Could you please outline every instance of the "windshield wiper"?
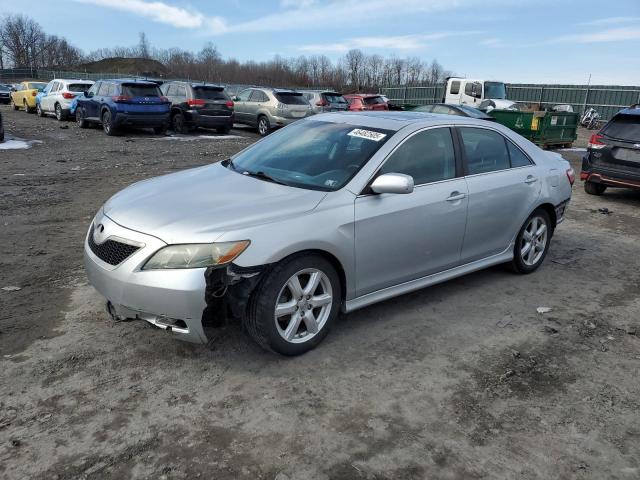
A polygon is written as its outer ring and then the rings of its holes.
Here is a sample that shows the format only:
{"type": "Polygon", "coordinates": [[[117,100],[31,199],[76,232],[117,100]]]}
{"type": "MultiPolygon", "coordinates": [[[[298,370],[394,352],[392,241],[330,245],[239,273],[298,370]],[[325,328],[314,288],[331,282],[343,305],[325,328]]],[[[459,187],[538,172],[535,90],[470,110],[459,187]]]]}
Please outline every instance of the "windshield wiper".
{"type": "Polygon", "coordinates": [[[243,175],[249,176],[274,183],[288,186],[288,184],[269,175],[262,171],[252,172],[248,171],[244,170],[246,171],[242,171],[243,175]]]}
{"type": "Polygon", "coordinates": [[[229,168],[229,166],[232,170],[237,171],[237,169],[236,169],[232,159],[230,158],[226,159],[221,162],[226,168],[229,168]]]}

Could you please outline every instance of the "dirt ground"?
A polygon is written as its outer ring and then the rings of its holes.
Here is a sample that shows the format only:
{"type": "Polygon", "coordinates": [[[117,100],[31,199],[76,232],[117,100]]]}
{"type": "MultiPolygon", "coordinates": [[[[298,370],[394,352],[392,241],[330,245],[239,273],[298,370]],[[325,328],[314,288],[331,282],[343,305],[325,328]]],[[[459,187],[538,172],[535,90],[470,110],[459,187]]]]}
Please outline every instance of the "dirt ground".
{"type": "MultiPolygon", "coordinates": [[[[17,286],[20,290],[0,290],[0,477],[8,479],[468,479],[640,479],[640,256],[640,194],[623,190],[607,192],[603,197],[587,196],[577,182],[566,220],[557,230],[546,264],[531,276],[516,276],[496,267],[370,307],[343,317],[320,348],[298,358],[284,358],[261,351],[234,325],[221,330],[210,348],[182,343],[142,322],[113,322],[106,315],[102,298],[87,283],[82,264],[82,241],[92,215],[110,195],[136,180],[223,159],[257,139],[251,130],[233,130],[240,138],[187,138],[168,140],[142,131],[111,139],[96,129],[86,130],[1,107],[9,135],[42,142],[24,150],[0,150],[0,287],[17,286]],[[535,310],[542,306],[553,309],[543,315],[535,310]]],[[[580,151],[561,152],[579,170],[580,151]]]]}

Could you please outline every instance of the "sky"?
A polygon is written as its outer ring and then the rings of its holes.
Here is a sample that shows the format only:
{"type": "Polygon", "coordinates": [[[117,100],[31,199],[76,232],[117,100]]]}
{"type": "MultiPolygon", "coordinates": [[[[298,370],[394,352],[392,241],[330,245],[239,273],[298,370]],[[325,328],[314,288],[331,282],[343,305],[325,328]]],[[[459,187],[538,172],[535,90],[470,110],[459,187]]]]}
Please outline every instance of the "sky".
{"type": "Polygon", "coordinates": [[[198,50],[211,41],[225,58],[260,61],[271,59],[277,54],[288,57],[323,53],[335,61],[352,48],[388,56],[416,56],[429,62],[435,59],[447,69],[464,76],[518,83],[587,83],[590,75],[592,84],[640,85],[640,0],[270,0],[55,0],[0,0],[0,15],[23,12],[38,21],[47,33],[62,36],[86,52],[102,47],[127,46],[137,44],[140,32],[145,32],[150,43],[155,47],[198,50]]]}

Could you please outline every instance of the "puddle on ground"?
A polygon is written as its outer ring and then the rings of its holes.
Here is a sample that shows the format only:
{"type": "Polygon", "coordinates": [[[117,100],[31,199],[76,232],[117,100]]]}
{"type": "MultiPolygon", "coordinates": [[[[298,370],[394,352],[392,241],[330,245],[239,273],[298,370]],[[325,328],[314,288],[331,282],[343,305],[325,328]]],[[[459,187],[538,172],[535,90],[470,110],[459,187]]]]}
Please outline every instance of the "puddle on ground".
{"type": "Polygon", "coordinates": [[[34,145],[44,143],[39,140],[26,140],[18,138],[10,137],[0,144],[0,150],[25,149],[29,149],[34,145]]]}

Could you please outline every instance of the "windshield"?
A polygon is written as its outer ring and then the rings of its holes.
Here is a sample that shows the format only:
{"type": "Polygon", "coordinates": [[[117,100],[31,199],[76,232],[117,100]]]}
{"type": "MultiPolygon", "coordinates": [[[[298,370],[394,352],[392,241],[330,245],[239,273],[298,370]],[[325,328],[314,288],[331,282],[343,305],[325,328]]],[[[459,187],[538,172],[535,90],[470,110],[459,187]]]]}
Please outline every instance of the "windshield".
{"type": "Polygon", "coordinates": [[[484,82],[484,98],[491,99],[506,99],[506,89],[504,83],[500,82],[484,82]]]}
{"type": "Polygon", "coordinates": [[[345,98],[341,95],[336,93],[337,94],[331,93],[323,93],[322,95],[323,97],[328,103],[333,104],[347,104],[347,102],[345,98]]]}
{"type": "Polygon", "coordinates": [[[308,103],[305,99],[301,93],[285,92],[275,93],[275,96],[279,102],[289,105],[308,105],[308,103]]]}
{"type": "Polygon", "coordinates": [[[228,100],[229,98],[226,93],[222,89],[214,87],[195,87],[193,88],[196,99],[217,100],[228,100]]]}
{"type": "Polygon", "coordinates": [[[616,115],[604,128],[601,133],[610,138],[634,142],[640,142],[640,115],[623,115],[616,115]]]}
{"type": "Polygon", "coordinates": [[[68,86],[68,90],[72,92],[83,92],[87,91],[91,88],[92,84],[86,84],[81,83],[77,84],[71,84],[68,86]]]}
{"type": "Polygon", "coordinates": [[[122,84],[122,94],[126,96],[133,97],[158,97],[162,95],[157,85],[131,84],[122,84]]]}
{"type": "Polygon", "coordinates": [[[309,120],[295,123],[269,136],[232,158],[233,162],[227,166],[241,173],[266,174],[274,180],[291,186],[315,190],[334,191],[343,187],[393,134],[393,131],[345,124],[309,120]]]}
{"type": "Polygon", "coordinates": [[[46,83],[34,82],[28,84],[28,89],[35,89],[41,92],[47,85],[46,83]]]}

